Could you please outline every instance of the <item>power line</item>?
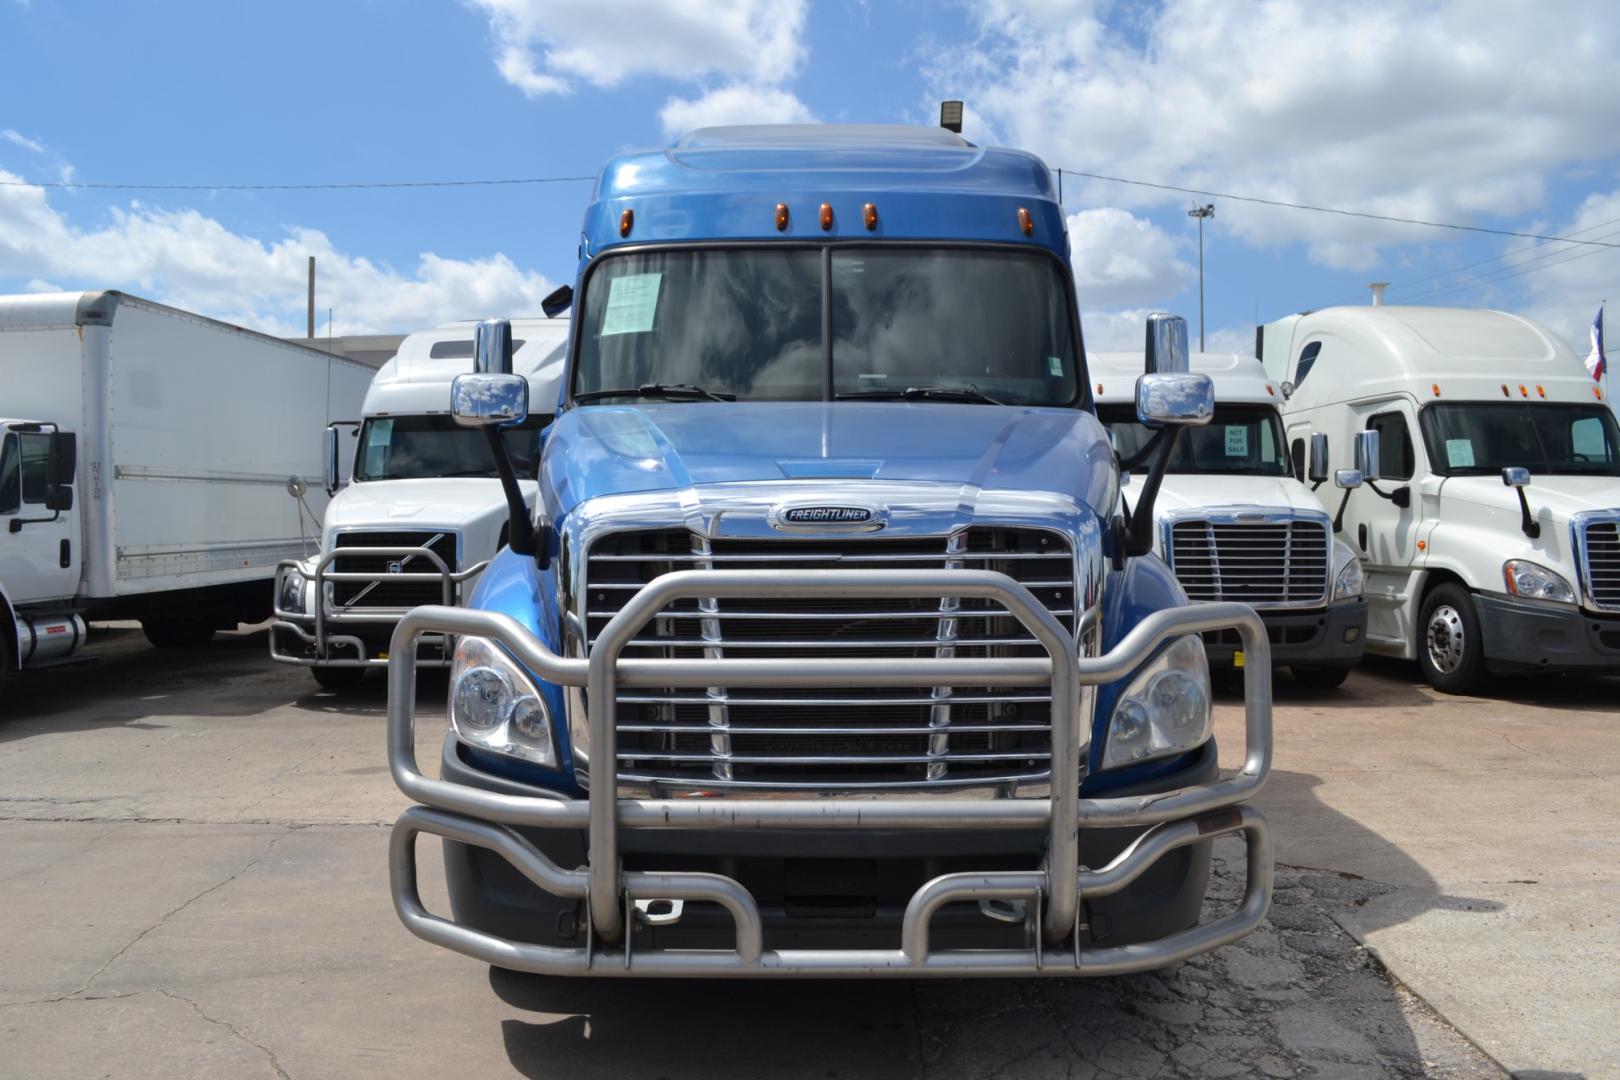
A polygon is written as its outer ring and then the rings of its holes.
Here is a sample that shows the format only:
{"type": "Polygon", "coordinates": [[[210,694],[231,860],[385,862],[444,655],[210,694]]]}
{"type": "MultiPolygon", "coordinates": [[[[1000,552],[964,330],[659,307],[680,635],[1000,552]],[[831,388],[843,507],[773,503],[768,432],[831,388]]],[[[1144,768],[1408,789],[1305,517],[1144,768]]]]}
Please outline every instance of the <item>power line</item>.
{"type": "Polygon", "coordinates": [[[1586,240],[1447,222],[1440,222],[1307,204],[1136,180],[1081,171],[1060,169],[1059,172],[1096,180],[1268,206],[1331,214],[1370,220],[1544,241],[1553,241],[1604,248],[1620,248],[1620,244],[1586,240]]]}
{"type": "Polygon", "coordinates": [[[1570,262],[1607,253],[1601,249],[1576,254],[1554,253],[1518,265],[1524,269],[1503,268],[1513,272],[1497,272],[1453,285],[1443,286],[1401,301],[1407,305],[1417,300],[1428,300],[1482,285],[1492,284],[1544,270],[1570,262]],[[1567,254],[1567,257],[1537,266],[1529,265],[1550,258],[1552,254],[1567,254]]]}
{"type": "Polygon", "coordinates": [[[596,176],[559,176],[456,180],[312,183],[256,184],[205,184],[62,182],[39,182],[23,180],[0,180],[0,186],[70,189],[157,191],[290,191],[435,188],[523,185],[594,181],[596,176]]]}

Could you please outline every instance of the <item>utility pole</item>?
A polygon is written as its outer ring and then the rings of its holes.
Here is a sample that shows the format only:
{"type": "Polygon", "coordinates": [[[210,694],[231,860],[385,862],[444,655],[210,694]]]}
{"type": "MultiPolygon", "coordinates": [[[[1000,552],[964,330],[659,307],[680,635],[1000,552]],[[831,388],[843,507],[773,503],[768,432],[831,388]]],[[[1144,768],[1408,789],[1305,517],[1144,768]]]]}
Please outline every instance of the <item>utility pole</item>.
{"type": "Polygon", "coordinates": [[[316,263],[315,256],[311,255],[308,258],[308,291],[307,314],[307,338],[313,342],[315,326],[315,267],[316,263]]]}
{"type": "Polygon", "coordinates": [[[1188,211],[1188,216],[1198,219],[1199,241],[1199,302],[1200,352],[1205,350],[1204,307],[1204,220],[1213,217],[1216,211],[1212,203],[1188,211]]]}

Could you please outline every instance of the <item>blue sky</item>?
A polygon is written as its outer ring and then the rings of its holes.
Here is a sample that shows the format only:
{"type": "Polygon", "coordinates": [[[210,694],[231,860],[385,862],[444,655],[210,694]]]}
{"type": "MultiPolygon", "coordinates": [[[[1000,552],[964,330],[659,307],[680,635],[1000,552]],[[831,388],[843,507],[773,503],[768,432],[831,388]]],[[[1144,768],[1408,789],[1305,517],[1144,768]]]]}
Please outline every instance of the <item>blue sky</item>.
{"type": "MultiPolygon", "coordinates": [[[[1272,0],[1263,4],[1189,0],[1138,6],[1079,0],[986,0],[965,4],[896,0],[417,0],[292,0],[274,5],[0,0],[0,180],[176,183],[301,183],[591,175],[616,148],[660,143],[696,123],[759,120],[931,122],[941,96],[968,100],[970,138],[1031,148],[1057,167],[1161,183],[1411,217],[1620,243],[1620,99],[1613,76],[1620,26],[1603,5],[1272,0]]],[[[535,312],[540,295],[573,275],[575,240],[588,182],[536,186],[343,191],[122,191],[0,186],[0,292],[114,286],[282,334],[302,331],[304,255],[320,258],[320,308],[333,307],[336,332],[406,331],[446,319],[535,312]]],[[[1392,281],[1391,299],[1506,308],[1544,319],[1584,353],[1585,326],[1602,297],[1620,298],[1620,250],[1403,226],[1069,178],[1064,182],[1089,345],[1135,346],[1142,312],[1163,307],[1197,318],[1195,202],[1216,204],[1205,238],[1210,344],[1246,348],[1257,318],[1366,298],[1367,281],[1392,281]]]]}

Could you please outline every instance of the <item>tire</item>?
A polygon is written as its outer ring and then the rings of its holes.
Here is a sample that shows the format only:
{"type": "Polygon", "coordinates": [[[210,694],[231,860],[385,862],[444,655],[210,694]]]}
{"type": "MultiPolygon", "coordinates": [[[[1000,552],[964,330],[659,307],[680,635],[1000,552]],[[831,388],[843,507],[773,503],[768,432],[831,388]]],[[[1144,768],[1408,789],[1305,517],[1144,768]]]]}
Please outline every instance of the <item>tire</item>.
{"type": "Polygon", "coordinates": [[[1293,680],[1299,685],[1316,690],[1329,690],[1337,688],[1345,682],[1352,669],[1346,666],[1330,667],[1303,667],[1291,666],[1290,670],[1293,680]]]}
{"type": "Polygon", "coordinates": [[[1469,591],[1454,582],[1436,586],[1424,599],[1417,629],[1416,651],[1420,668],[1429,684],[1443,693],[1464,694],[1478,692],[1486,678],[1482,636],[1476,608],[1469,591]]]}
{"type": "Polygon", "coordinates": [[[334,690],[350,689],[359,685],[364,679],[366,672],[365,667],[315,666],[310,668],[311,674],[317,683],[325,689],[334,690]]]}
{"type": "Polygon", "coordinates": [[[196,648],[207,644],[214,637],[216,630],[214,626],[201,620],[177,618],[142,619],[142,630],[151,645],[160,648],[196,648]]]}

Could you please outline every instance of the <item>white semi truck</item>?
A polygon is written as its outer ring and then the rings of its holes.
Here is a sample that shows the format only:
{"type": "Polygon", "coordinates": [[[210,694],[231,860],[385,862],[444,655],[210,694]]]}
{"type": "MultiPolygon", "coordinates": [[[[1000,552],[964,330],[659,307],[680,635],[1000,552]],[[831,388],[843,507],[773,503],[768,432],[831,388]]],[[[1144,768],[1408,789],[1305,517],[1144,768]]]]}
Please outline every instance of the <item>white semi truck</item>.
{"type": "MultiPolygon", "coordinates": [[[[507,540],[508,506],[485,431],[458,425],[448,409],[453,379],[472,371],[475,322],[454,322],[409,335],[371,382],[358,424],[332,424],[326,432],[326,487],[331,496],[318,553],[281,565],[269,649],[274,660],[305,666],[323,687],[339,688],[359,683],[368,668],[387,666],[390,634],[405,611],[424,603],[456,604],[507,540]]],[[[513,321],[513,370],[527,377],[536,411],[525,424],[502,433],[517,467],[522,498],[533,505],[540,432],[549,422],[557,400],[570,322],[561,317],[513,321]]],[[[448,664],[442,640],[430,639],[418,651],[424,667],[448,664]]]]}
{"type": "Polygon", "coordinates": [[[1357,465],[1369,483],[1329,505],[1344,536],[1361,554],[1367,578],[1369,651],[1416,660],[1430,684],[1445,692],[1477,690],[1489,672],[1620,672],[1620,430],[1605,394],[1564,341],[1530,320],[1498,311],[1380,305],[1332,308],[1264,325],[1259,343],[1265,368],[1287,398],[1284,412],[1291,441],[1321,431],[1342,454],[1357,440],[1357,465]]]}
{"type": "Polygon", "coordinates": [[[26,671],[76,661],[89,619],[140,619],[148,639],[161,646],[202,644],[217,630],[268,616],[276,564],[313,547],[324,495],[291,502],[280,489],[312,487],[322,468],[311,435],[336,418],[356,415],[372,369],[351,361],[115,291],[0,296],[0,537],[0,671],[26,671]]]}
{"type": "MultiPolygon", "coordinates": [[[[1267,626],[1273,663],[1288,666],[1295,680],[1320,689],[1338,686],[1363,656],[1367,614],[1360,563],[1350,546],[1333,536],[1331,520],[1303,481],[1326,482],[1328,465],[1322,443],[1308,463],[1303,442],[1293,457],[1284,439],[1280,392],[1257,359],[1236,354],[1194,353],[1190,370],[1210,376],[1215,390],[1215,416],[1208,426],[1184,431],[1157,496],[1151,536],[1155,547],[1193,602],[1238,601],[1256,608],[1267,626]]],[[[1143,374],[1143,352],[1088,354],[1099,417],[1110,430],[1123,466],[1122,497],[1125,516],[1141,499],[1143,483],[1132,476],[1152,454],[1154,432],[1137,421],[1134,402],[1135,381],[1143,374]]],[[[1235,633],[1218,631],[1205,634],[1205,649],[1213,668],[1244,665],[1235,633]]]]}

